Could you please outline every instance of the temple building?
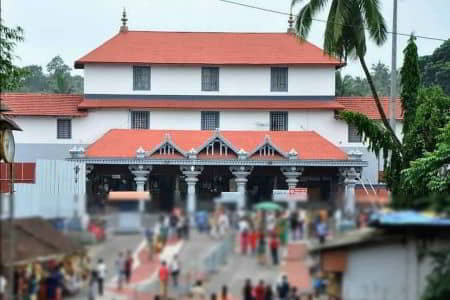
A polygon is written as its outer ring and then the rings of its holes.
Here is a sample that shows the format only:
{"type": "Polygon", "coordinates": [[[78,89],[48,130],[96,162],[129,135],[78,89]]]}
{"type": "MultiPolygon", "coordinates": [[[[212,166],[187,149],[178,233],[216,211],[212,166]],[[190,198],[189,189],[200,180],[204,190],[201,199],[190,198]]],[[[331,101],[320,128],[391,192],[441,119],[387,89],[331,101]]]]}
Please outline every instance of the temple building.
{"type": "MultiPolygon", "coordinates": [[[[94,204],[109,191],[150,191],[152,201],[139,209],[170,209],[175,205],[185,206],[190,212],[207,207],[223,192],[235,192],[242,196],[236,201],[237,207],[245,207],[262,200],[270,200],[274,191],[303,187],[308,189],[308,204],[352,209],[355,204],[355,184],[377,185],[382,167],[382,160],[369,152],[357,131],[338,118],[338,112],[346,109],[363,113],[373,119],[380,119],[374,101],[369,97],[335,97],[335,71],[345,65],[340,60],[325,54],[323,50],[306,41],[301,41],[291,33],[168,32],[128,30],[125,16],[122,25],[116,35],[76,61],[74,67],[84,71],[84,94],[76,95],[3,93],[2,98],[12,110],[8,113],[25,131],[16,133],[17,161],[38,161],[44,159],[68,160],[84,166],[88,203],[94,204]]],[[[401,134],[401,110],[398,106],[398,130],[401,134]]],[[[383,99],[383,104],[387,110],[387,99],[383,99]]]]}

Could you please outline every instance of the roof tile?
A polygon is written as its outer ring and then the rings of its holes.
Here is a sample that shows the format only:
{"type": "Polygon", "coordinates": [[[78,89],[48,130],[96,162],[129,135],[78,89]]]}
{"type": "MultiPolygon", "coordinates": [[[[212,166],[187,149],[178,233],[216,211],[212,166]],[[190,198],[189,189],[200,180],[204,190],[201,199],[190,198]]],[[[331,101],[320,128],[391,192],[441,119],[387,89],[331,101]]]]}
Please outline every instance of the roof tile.
{"type": "MultiPolygon", "coordinates": [[[[172,143],[176,145],[183,151],[187,152],[193,148],[197,150],[208,140],[215,134],[215,131],[183,130],[144,130],[122,129],[112,129],[94,143],[87,148],[86,155],[88,157],[132,158],[136,157],[136,151],[139,147],[143,147],[147,151],[152,150],[163,141],[166,134],[170,134],[172,143]]],[[[276,132],[264,131],[220,131],[220,134],[237,149],[243,149],[247,152],[250,153],[264,142],[266,135],[270,136],[272,143],[282,151],[286,153],[294,148],[298,153],[298,159],[307,160],[324,160],[328,159],[337,160],[346,160],[348,155],[336,146],[315,132],[311,131],[280,131],[276,132]]]]}
{"type": "Polygon", "coordinates": [[[2,93],[0,96],[2,102],[5,102],[11,111],[5,113],[10,115],[37,116],[85,116],[87,112],[80,111],[78,108],[79,103],[83,100],[83,96],[78,94],[53,94],[31,93],[2,93]]]}
{"type": "Polygon", "coordinates": [[[306,41],[301,41],[292,34],[284,33],[247,33],[203,32],[169,32],[147,31],[127,31],[118,34],[75,62],[75,67],[81,68],[87,63],[137,63],[160,64],[203,64],[226,65],[263,65],[286,64],[341,65],[341,61],[324,54],[323,50],[306,41]]]}
{"type": "MultiPolygon", "coordinates": [[[[354,112],[358,112],[366,115],[369,119],[380,120],[381,118],[377,108],[373,97],[363,97],[354,96],[350,97],[336,97],[337,102],[343,105],[345,109],[354,112]]],[[[401,104],[401,99],[397,97],[396,102],[396,120],[403,120],[403,110],[401,104]]],[[[388,112],[388,107],[389,97],[381,97],[380,100],[382,104],[385,114],[389,119],[388,112]]]]}

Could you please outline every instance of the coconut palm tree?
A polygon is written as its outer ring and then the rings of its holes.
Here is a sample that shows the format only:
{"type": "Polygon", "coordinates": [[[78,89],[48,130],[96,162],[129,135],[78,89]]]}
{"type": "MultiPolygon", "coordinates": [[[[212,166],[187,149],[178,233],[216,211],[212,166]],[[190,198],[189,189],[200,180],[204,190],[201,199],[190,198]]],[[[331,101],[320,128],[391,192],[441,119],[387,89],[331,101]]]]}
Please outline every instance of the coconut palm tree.
{"type": "MultiPolygon", "coordinates": [[[[331,55],[338,56],[346,62],[348,57],[355,57],[359,60],[364,71],[378,110],[384,125],[391,135],[392,139],[397,146],[401,149],[401,143],[390,125],[382,106],[373,81],[366,63],[364,57],[366,53],[366,38],[373,40],[379,47],[387,40],[387,31],[385,21],[380,11],[379,0],[309,0],[301,9],[296,18],[295,27],[297,35],[302,39],[306,39],[310,30],[313,18],[331,1],[324,37],[324,51],[331,55]]],[[[291,8],[305,1],[301,0],[292,0],[291,4],[291,8]]]]}

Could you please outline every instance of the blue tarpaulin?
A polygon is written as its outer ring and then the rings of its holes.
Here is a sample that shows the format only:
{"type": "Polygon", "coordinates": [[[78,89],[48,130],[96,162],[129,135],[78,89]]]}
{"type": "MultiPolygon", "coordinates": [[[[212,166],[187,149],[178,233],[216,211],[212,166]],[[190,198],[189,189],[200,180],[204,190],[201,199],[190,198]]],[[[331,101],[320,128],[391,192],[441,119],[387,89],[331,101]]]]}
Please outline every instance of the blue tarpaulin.
{"type": "Polygon", "coordinates": [[[369,222],[372,225],[388,226],[393,225],[405,225],[418,226],[422,225],[427,226],[450,226],[450,219],[441,218],[428,216],[423,214],[419,212],[411,211],[396,211],[398,212],[378,213],[372,215],[369,222]]]}

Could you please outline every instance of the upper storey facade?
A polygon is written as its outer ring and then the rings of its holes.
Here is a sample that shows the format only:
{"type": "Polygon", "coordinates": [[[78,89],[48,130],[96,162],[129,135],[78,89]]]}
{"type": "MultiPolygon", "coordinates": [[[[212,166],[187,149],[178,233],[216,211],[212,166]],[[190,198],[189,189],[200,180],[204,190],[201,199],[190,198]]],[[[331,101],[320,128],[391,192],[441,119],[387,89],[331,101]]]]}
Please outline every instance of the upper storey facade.
{"type": "Polygon", "coordinates": [[[335,69],[341,65],[340,61],[327,55],[319,48],[306,41],[299,41],[293,34],[283,33],[225,33],[122,31],[117,35],[75,62],[75,68],[85,68],[85,96],[94,98],[109,95],[143,96],[148,95],[207,96],[268,96],[283,97],[302,96],[323,98],[335,96],[335,69]]]}

